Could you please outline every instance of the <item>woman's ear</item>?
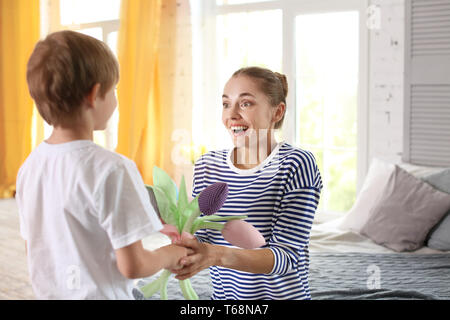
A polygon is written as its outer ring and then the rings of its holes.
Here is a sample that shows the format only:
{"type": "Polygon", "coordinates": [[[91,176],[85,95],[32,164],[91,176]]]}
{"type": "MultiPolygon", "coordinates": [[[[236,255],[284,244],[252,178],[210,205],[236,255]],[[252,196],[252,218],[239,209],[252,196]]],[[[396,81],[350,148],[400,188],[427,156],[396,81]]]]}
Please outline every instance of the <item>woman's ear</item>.
{"type": "Polygon", "coordinates": [[[276,109],[274,113],[273,120],[273,121],[275,124],[279,122],[283,117],[285,113],[286,109],[286,106],[284,102],[282,102],[278,104],[278,106],[274,109],[276,109]]]}
{"type": "Polygon", "coordinates": [[[95,107],[95,102],[100,89],[100,83],[96,83],[89,92],[86,97],[86,102],[89,107],[95,107]]]}

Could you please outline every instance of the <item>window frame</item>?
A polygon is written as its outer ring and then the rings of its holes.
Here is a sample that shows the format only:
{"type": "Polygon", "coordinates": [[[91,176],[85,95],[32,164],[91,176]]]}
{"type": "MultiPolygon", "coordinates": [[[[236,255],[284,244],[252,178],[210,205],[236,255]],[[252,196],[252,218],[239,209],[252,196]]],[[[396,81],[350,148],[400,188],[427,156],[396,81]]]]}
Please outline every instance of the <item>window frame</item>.
{"type": "MultiPolygon", "coordinates": [[[[72,30],[77,31],[82,29],[95,28],[101,28],[103,31],[103,36],[102,41],[106,43],[110,34],[114,32],[119,32],[120,23],[120,19],[112,20],[108,20],[78,24],[62,25],[61,23],[60,8],[60,0],[40,0],[41,8],[41,37],[43,38],[50,33],[63,30],[72,30]]],[[[104,135],[104,139],[105,143],[104,147],[113,151],[117,137],[114,136],[118,134],[112,127],[111,122],[109,122],[107,128],[103,131],[94,133],[104,135]]],[[[114,111],[118,113],[118,108],[114,111]]],[[[45,123],[44,125],[48,127],[45,123]]]]}
{"type": "MultiPolygon", "coordinates": [[[[205,127],[204,119],[215,119],[215,114],[211,105],[221,95],[216,93],[219,85],[214,77],[210,77],[214,72],[213,66],[219,63],[216,59],[217,54],[215,46],[205,47],[203,43],[215,44],[216,16],[224,14],[253,11],[282,9],[282,72],[287,76],[290,88],[296,88],[295,41],[295,17],[301,14],[311,14],[355,10],[359,12],[359,47],[358,103],[357,114],[357,178],[356,193],[358,194],[361,188],[368,169],[368,130],[369,66],[369,30],[367,23],[369,0],[277,0],[254,3],[226,5],[216,5],[216,1],[206,0],[201,1],[200,7],[195,8],[192,4],[195,0],[190,1],[193,8],[193,32],[194,36],[193,43],[193,70],[199,70],[193,76],[193,98],[195,107],[202,110],[201,115],[193,117],[193,141],[200,141],[204,132],[209,132],[205,127]],[[194,21],[200,18],[200,22],[194,21]]],[[[296,114],[296,95],[295,90],[291,90],[287,98],[287,104],[294,107],[288,108],[290,115],[286,117],[283,127],[284,141],[298,145],[298,132],[295,124],[296,114]]]]}
{"type": "Polygon", "coordinates": [[[114,32],[118,32],[120,24],[120,19],[112,20],[107,20],[95,22],[84,23],[78,24],[62,25],[60,21],[60,0],[41,0],[42,6],[47,8],[48,16],[48,27],[47,29],[48,33],[54,32],[62,30],[77,30],[91,28],[99,27],[104,30],[102,39],[106,44],[108,35],[114,32]]]}

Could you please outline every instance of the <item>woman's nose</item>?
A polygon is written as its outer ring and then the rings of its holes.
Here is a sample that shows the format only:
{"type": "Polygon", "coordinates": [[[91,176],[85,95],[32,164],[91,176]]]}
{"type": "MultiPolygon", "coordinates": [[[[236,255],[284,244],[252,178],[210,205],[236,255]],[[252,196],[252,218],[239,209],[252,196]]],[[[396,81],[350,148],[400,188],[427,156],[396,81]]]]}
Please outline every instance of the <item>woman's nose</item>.
{"type": "Polygon", "coordinates": [[[240,119],[241,117],[240,112],[241,110],[238,104],[233,104],[228,110],[228,117],[232,119],[240,119]]]}

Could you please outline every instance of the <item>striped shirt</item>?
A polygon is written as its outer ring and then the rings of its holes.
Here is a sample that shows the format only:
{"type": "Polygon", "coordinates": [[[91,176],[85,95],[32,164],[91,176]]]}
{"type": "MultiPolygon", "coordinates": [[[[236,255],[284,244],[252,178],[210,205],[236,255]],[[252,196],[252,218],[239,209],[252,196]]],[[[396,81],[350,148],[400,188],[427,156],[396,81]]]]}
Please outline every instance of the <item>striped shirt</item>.
{"type": "MultiPolygon", "coordinates": [[[[310,231],[319,201],[322,181],[314,156],[309,152],[282,142],[277,145],[266,159],[256,167],[248,170],[242,170],[235,167],[230,159],[233,150],[225,150],[208,152],[198,159],[195,165],[193,185],[193,197],[197,196],[205,187],[217,182],[227,182],[229,191],[227,200],[217,214],[226,216],[235,215],[248,215],[247,221],[259,230],[266,240],[266,245],[261,248],[268,248],[274,253],[274,267],[269,274],[256,274],[215,266],[210,267],[210,273],[213,286],[212,300],[275,299],[311,299],[308,282],[309,262],[308,248],[310,231]]],[[[196,232],[197,239],[202,242],[233,247],[223,237],[220,231],[203,229],[196,232]]]]}

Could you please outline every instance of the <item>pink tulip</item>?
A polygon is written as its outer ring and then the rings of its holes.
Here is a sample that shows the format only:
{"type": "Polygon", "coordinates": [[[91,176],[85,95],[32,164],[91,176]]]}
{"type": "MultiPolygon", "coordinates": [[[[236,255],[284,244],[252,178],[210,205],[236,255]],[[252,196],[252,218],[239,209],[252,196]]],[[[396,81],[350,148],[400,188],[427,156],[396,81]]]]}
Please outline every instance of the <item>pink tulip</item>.
{"type": "Polygon", "coordinates": [[[226,223],[222,231],[225,240],[226,240],[232,245],[246,249],[251,249],[258,248],[262,246],[266,243],[264,238],[256,228],[250,224],[242,220],[231,220],[226,223]]]}
{"type": "Polygon", "coordinates": [[[173,225],[167,224],[163,224],[163,229],[158,232],[160,232],[167,236],[171,239],[172,243],[178,242],[178,241],[186,239],[192,239],[195,237],[194,236],[187,232],[182,232],[181,237],[180,235],[177,228],[173,225]]]}
{"type": "Polygon", "coordinates": [[[173,242],[180,239],[181,238],[177,228],[173,225],[167,224],[163,224],[163,229],[158,232],[160,232],[169,237],[171,240],[173,242]]]}

